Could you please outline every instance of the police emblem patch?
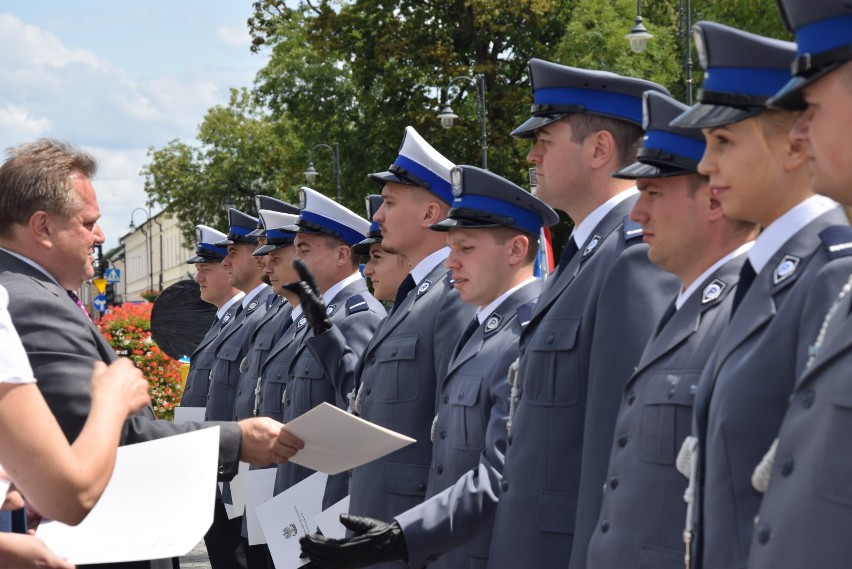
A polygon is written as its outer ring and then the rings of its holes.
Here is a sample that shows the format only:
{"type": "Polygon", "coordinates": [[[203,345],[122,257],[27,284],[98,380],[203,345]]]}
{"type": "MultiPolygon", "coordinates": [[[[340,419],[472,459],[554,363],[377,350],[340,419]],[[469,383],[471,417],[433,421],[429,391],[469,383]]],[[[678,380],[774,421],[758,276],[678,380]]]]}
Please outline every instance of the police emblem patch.
{"type": "Polygon", "coordinates": [[[223,325],[228,323],[230,320],[232,316],[232,314],[231,313],[227,313],[223,316],[222,321],[222,323],[223,325]]]}
{"type": "Polygon", "coordinates": [[[427,291],[428,291],[432,284],[432,282],[428,280],[425,280],[418,288],[417,296],[419,296],[423,294],[427,291]]]}
{"type": "Polygon", "coordinates": [[[583,253],[584,257],[588,255],[594,251],[599,244],[601,240],[601,236],[597,235],[594,235],[587,245],[583,253]]]}
{"type": "Polygon", "coordinates": [[[248,311],[252,311],[257,308],[258,304],[259,306],[259,301],[255,300],[248,305],[247,309],[248,311]]]}
{"type": "Polygon", "coordinates": [[[773,275],[773,284],[777,285],[792,276],[795,272],[801,260],[800,258],[790,255],[785,255],[775,269],[773,275]]]}
{"type": "Polygon", "coordinates": [[[304,327],[307,322],[306,317],[305,318],[304,316],[300,318],[297,324],[297,329],[302,329],[300,328],[304,327]]]}
{"type": "Polygon", "coordinates": [[[717,279],[715,279],[704,288],[702,296],[702,304],[706,304],[719,298],[721,294],[727,286],[727,284],[717,279]]]}
{"type": "Polygon", "coordinates": [[[326,315],[332,315],[336,307],[336,305],[329,305],[326,309],[326,315]]]}
{"type": "Polygon", "coordinates": [[[498,328],[502,320],[502,315],[498,314],[494,314],[486,321],[485,328],[485,333],[491,332],[498,328]]]}

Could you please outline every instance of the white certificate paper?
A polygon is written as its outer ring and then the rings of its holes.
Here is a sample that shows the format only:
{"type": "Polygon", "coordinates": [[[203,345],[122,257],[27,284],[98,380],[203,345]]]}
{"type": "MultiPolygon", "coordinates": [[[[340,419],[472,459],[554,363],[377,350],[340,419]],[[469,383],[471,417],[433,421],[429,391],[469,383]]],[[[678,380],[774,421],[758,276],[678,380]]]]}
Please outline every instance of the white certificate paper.
{"type": "Polygon", "coordinates": [[[322,510],[322,500],[328,475],[321,473],[315,473],[282,493],[261,505],[255,509],[276,569],[294,569],[309,563],[309,558],[299,558],[301,550],[299,540],[302,536],[316,532],[314,519],[322,510]]]}
{"type": "Polygon", "coordinates": [[[361,465],[381,457],[415,442],[414,439],[366,421],[342,410],[325,402],[286,424],[286,430],[304,441],[305,447],[288,460],[319,472],[330,474],[336,474],[361,465]]]}
{"type": "MultiPolygon", "coordinates": [[[[244,476],[249,470],[249,464],[244,462],[239,462],[238,472],[231,481],[223,484],[229,484],[230,488],[231,504],[225,504],[227,514],[229,519],[233,519],[242,516],[245,508],[245,491],[244,476]]],[[[220,491],[223,491],[223,486],[220,486],[220,491]]]]}
{"type": "Polygon", "coordinates": [[[315,517],[315,521],[319,529],[325,537],[336,539],[342,539],[346,537],[346,528],[340,522],[340,515],[344,513],[348,513],[350,500],[350,495],[346,497],[330,507],[315,517]]]}
{"type": "Polygon", "coordinates": [[[100,500],[80,525],[73,527],[54,521],[40,524],[36,533],[54,553],[76,565],[123,562],[176,557],[186,554],[201,540],[212,522],[218,464],[219,430],[218,426],[119,448],[113,474],[100,500]]]}
{"type": "Polygon", "coordinates": [[[255,509],[259,506],[273,497],[274,485],[277,468],[269,468],[247,471],[243,478],[245,489],[245,514],[249,545],[266,544],[266,539],[260,525],[255,509]]]}

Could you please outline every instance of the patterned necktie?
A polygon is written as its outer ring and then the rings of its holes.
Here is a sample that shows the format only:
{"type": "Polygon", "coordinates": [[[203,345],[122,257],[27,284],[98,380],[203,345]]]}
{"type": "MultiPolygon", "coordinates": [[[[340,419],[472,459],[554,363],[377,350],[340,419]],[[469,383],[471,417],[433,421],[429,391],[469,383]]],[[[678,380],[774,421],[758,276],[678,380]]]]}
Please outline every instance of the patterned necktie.
{"type": "Polygon", "coordinates": [[[397,292],[392,309],[392,313],[400,305],[407,296],[410,291],[415,287],[415,283],[413,278],[410,273],[402,282],[397,292]]]}
{"type": "Polygon", "coordinates": [[[740,271],[740,276],[734,296],[731,313],[732,318],[742,299],[751,285],[756,275],[755,271],[749,259],[747,260],[740,271]]]}
{"type": "Polygon", "coordinates": [[[84,305],[77,294],[73,291],[67,290],[67,294],[71,299],[87,317],[91,322],[91,318],[88,313],[84,305]]]}

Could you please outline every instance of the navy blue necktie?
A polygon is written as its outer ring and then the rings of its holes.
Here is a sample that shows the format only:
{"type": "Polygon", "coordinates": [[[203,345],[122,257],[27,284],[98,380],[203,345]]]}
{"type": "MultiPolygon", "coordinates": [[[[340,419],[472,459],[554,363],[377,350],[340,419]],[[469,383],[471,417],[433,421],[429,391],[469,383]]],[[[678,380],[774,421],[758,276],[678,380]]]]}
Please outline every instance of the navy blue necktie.
{"type": "Polygon", "coordinates": [[[756,275],[755,271],[749,259],[747,260],[740,271],[740,276],[734,296],[731,314],[733,316],[746,292],[750,287],[756,275]]]}
{"type": "Polygon", "coordinates": [[[569,240],[564,247],[561,254],[555,274],[558,276],[565,269],[579,249],[573,237],[569,237],[569,240]]]}
{"type": "Polygon", "coordinates": [[[410,291],[415,287],[415,283],[413,278],[410,273],[402,282],[397,292],[392,309],[393,312],[403,301],[407,296],[410,291]]]}

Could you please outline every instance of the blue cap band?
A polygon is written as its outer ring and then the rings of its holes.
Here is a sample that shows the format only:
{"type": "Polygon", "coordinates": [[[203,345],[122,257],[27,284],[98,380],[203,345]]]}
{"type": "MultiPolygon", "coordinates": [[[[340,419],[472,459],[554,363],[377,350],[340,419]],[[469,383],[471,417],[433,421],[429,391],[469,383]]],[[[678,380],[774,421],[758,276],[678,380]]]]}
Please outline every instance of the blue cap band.
{"type": "Polygon", "coordinates": [[[250,228],[246,228],[239,226],[235,226],[231,225],[229,229],[229,233],[234,235],[243,237],[248,235],[248,234],[256,229],[255,227],[250,228]]]}
{"type": "Polygon", "coordinates": [[[534,102],[538,105],[582,105],[588,111],[605,115],[622,117],[638,124],[642,124],[642,103],[641,98],[625,94],[606,91],[572,88],[541,88],[534,91],[534,102]]]}
{"type": "Polygon", "coordinates": [[[800,56],[808,53],[813,54],[824,52],[847,45],[852,44],[852,14],[832,16],[831,18],[813,22],[803,26],[795,31],[798,52],[800,56]]]}
{"type": "Polygon", "coordinates": [[[504,201],[476,194],[465,194],[455,198],[452,207],[459,208],[482,210],[499,215],[513,218],[515,226],[533,235],[537,235],[541,228],[543,223],[542,217],[533,211],[513,205],[504,201]]]}
{"type": "Polygon", "coordinates": [[[643,148],[665,151],[675,155],[689,158],[700,161],[703,156],[706,145],[704,141],[663,131],[652,130],[647,132],[646,136],[643,139],[643,148]]]}
{"type": "Polygon", "coordinates": [[[451,188],[451,184],[427,168],[407,157],[399,154],[394,164],[408,171],[430,185],[429,191],[435,194],[446,202],[451,203],[453,199],[451,188]]]}
{"type": "Polygon", "coordinates": [[[380,228],[379,223],[374,221],[370,224],[369,229],[369,233],[380,233],[380,228]]]}
{"type": "Polygon", "coordinates": [[[703,90],[708,92],[735,93],[768,97],[773,95],[790,80],[790,68],[781,69],[717,67],[707,68],[703,85],[703,90]]]}
{"type": "Polygon", "coordinates": [[[295,233],[287,231],[283,231],[279,229],[272,229],[270,230],[266,230],[265,235],[267,239],[285,239],[294,240],[296,235],[295,233]]]}
{"type": "Polygon", "coordinates": [[[224,257],[227,255],[227,249],[223,247],[219,247],[209,243],[199,242],[197,248],[197,253],[209,253],[215,256],[219,256],[224,257]]]}
{"type": "Polygon", "coordinates": [[[325,217],[305,210],[300,213],[300,218],[306,221],[322,228],[327,229],[330,235],[334,232],[334,236],[339,238],[350,246],[358,243],[367,237],[361,234],[355,230],[334,220],[325,217]]]}

